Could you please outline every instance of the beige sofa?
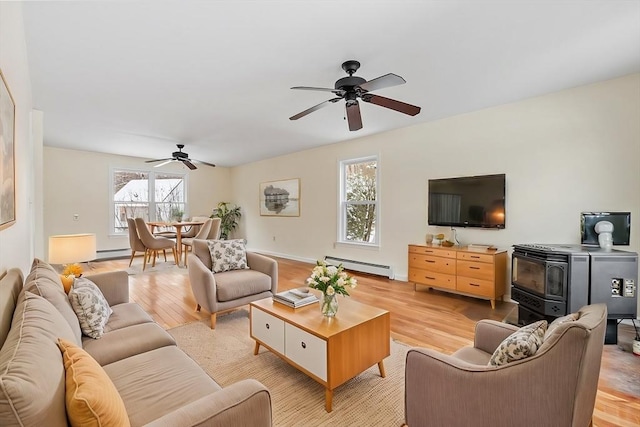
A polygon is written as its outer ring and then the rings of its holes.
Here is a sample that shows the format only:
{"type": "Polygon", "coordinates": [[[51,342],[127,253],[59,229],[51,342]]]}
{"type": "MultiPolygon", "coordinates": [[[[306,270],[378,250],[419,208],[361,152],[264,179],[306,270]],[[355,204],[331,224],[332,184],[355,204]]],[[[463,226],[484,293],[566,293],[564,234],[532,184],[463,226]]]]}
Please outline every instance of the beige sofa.
{"type": "Polygon", "coordinates": [[[188,356],[177,347],[173,337],[152,320],[137,304],[129,302],[128,275],[123,271],[98,274],[89,277],[101,290],[113,311],[106,325],[104,335],[98,339],[82,336],[77,318],[62,287],[58,274],[48,264],[36,261],[25,282],[19,269],[10,269],[0,280],[0,426],[65,426],[69,424],[65,403],[65,376],[63,360],[55,342],[62,338],[84,348],[102,367],[114,385],[126,408],[127,415],[132,426],[271,426],[271,403],[269,391],[256,380],[245,380],[222,388],[188,356]]]}

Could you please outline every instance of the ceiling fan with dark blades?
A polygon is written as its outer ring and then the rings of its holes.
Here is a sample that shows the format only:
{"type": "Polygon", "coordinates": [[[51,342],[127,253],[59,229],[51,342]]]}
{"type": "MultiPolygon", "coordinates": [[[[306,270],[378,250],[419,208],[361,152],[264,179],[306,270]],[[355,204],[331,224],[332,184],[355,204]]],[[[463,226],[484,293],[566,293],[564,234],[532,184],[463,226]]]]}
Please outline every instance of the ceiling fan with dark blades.
{"type": "Polygon", "coordinates": [[[184,144],[176,144],[179,150],[172,153],[172,157],[168,158],[149,160],[145,163],[163,162],[159,164],[153,166],[156,167],[160,167],[167,164],[172,162],[179,161],[186,165],[189,169],[194,170],[198,168],[193,164],[195,163],[215,167],[215,165],[210,163],[194,159],[190,159],[188,153],[183,152],[184,144]]]}
{"type": "Polygon", "coordinates": [[[372,91],[407,83],[403,78],[392,73],[387,74],[368,81],[363,78],[352,75],[360,68],[360,62],[353,60],[342,63],[342,69],[350,76],[342,78],[335,82],[334,89],[303,86],[294,86],[290,89],[330,92],[337,96],[321,103],[290,117],[290,120],[297,120],[321,108],[344,99],[346,103],[346,116],[350,131],[355,131],[362,128],[362,119],[358,99],[412,116],[416,115],[421,111],[420,107],[370,93],[372,91]]]}

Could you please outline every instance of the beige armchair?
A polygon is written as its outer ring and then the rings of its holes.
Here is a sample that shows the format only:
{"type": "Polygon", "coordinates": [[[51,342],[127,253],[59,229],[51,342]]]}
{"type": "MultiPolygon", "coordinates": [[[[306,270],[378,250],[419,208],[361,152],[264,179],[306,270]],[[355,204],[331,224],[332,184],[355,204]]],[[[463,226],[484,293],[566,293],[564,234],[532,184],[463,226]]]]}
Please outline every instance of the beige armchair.
{"type": "Polygon", "coordinates": [[[211,328],[215,329],[217,313],[234,309],[260,299],[271,297],[277,292],[278,272],[277,262],[271,258],[255,253],[247,252],[246,256],[249,269],[228,271],[216,273],[212,273],[212,262],[207,240],[193,240],[193,252],[188,255],[188,270],[191,287],[197,304],[196,312],[202,308],[211,313],[211,328]]]}
{"type": "Polygon", "coordinates": [[[430,426],[567,426],[586,427],[590,425],[594,408],[607,319],[606,304],[597,304],[580,308],[578,320],[561,324],[549,333],[535,355],[500,366],[487,366],[493,352],[505,338],[515,331],[517,327],[496,321],[482,320],[476,326],[474,346],[462,348],[450,356],[428,349],[412,349],[407,353],[405,379],[405,422],[409,427],[430,426]]]}

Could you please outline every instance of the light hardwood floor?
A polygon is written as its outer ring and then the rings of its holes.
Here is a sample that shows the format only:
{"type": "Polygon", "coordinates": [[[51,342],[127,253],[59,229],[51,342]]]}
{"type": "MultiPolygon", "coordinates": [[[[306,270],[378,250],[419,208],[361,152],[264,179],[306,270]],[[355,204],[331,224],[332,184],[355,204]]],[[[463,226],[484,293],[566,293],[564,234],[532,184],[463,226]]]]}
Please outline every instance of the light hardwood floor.
{"type": "MultiPolygon", "coordinates": [[[[351,291],[351,297],[360,302],[388,310],[391,314],[391,333],[393,338],[411,345],[432,348],[448,354],[463,346],[472,344],[475,322],[484,318],[503,320],[516,306],[512,303],[498,303],[496,309],[492,310],[488,301],[453,295],[419,286],[415,291],[413,284],[369,275],[354,273],[360,285],[351,291]]],[[[632,338],[632,327],[625,325],[620,325],[618,345],[606,345],[604,351],[593,425],[598,427],[613,426],[628,427],[640,425],[640,357],[634,357],[629,349],[632,338]]],[[[130,287],[131,299],[141,305],[162,326],[168,328],[202,319],[209,319],[209,313],[194,311],[196,304],[191,291],[186,270],[173,268],[162,272],[130,275],[130,287]]],[[[287,259],[277,258],[279,265],[279,291],[304,286],[313,265],[287,259]]],[[[128,259],[91,262],[92,273],[128,268],[128,259]]],[[[142,263],[142,258],[136,258],[133,263],[142,263]]]]}

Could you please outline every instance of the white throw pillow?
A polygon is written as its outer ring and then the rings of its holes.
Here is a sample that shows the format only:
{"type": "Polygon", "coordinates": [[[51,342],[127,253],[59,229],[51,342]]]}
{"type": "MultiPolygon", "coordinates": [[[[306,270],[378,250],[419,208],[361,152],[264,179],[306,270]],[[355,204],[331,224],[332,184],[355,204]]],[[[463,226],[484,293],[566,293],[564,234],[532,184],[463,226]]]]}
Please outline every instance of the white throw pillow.
{"type": "Polygon", "coordinates": [[[75,279],[74,283],[69,293],[69,298],[72,307],[78,318],[82,332],[86,335],[92,338],[97,339],[103,335],[105,326],[110,316],[113,312],[99,288],[93,282],[86,278],[81,277],[75,279]]]}
{"type": "Polygon", "coordinates": [[[489,362],[489,366],[498,366],[529,357],[534,355],[542,344],[544,335],[547,328],[547,320],[542,320],[525,326],[516,331],[503,340],[494,352],[489,362]]]}
{"type": "Polygon", "coordinates": [[[244,239],[234,239],[232,240],[207,240],[207,242],[211,256],[212,262],[212,272],[216,273],[233,270],[244,269],[248,269],[246,254],[245,243],[244,239]]]}

